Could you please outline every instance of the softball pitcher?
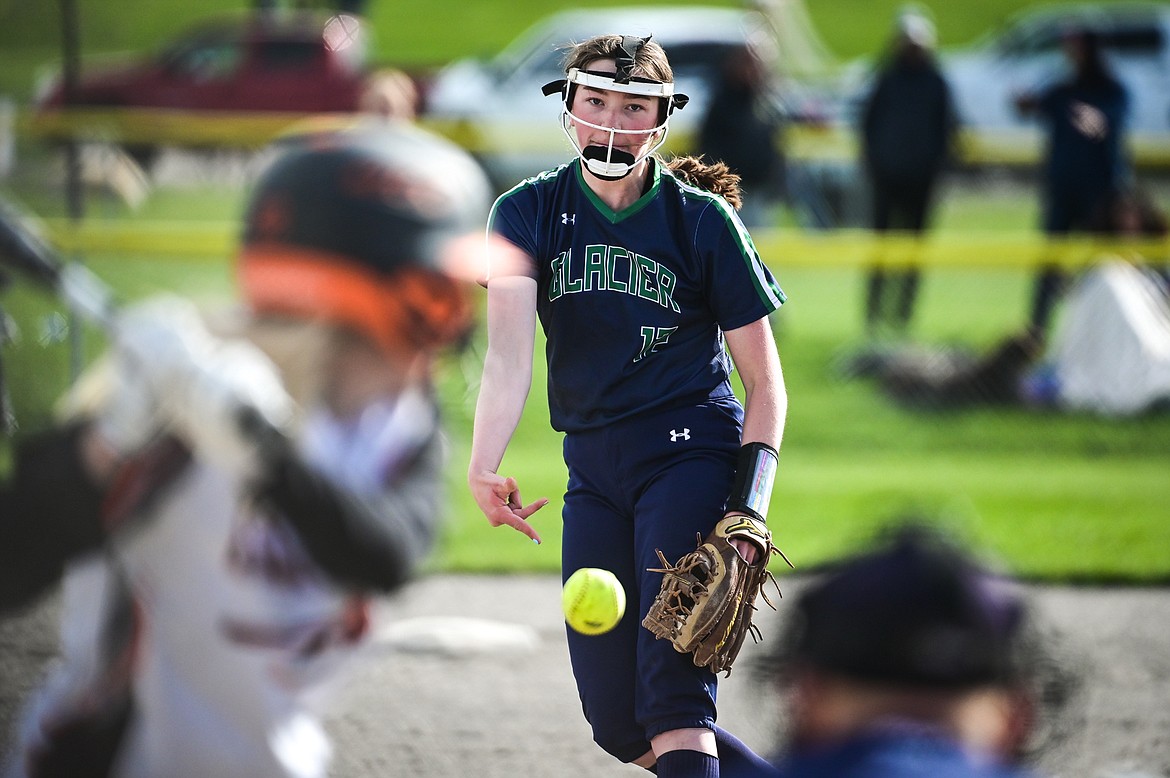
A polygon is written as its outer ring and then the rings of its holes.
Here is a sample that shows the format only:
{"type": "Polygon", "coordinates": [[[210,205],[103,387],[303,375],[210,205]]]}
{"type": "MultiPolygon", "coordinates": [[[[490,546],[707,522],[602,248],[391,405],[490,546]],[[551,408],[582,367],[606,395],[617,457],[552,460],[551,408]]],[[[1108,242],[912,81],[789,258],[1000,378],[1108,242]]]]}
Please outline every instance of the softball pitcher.
{"type": "MultiPolygon", "coordinates": [[[[470,490],[491,525],[512,527],[539,543],[540,535],[528,520],[548,499],[524,504],[515,478],[497,473],[528,396],[537,318],[547,338],[548,393],[552,427],[564,433],[563,452],[569,476],[563,514],[563,578],[582,566],[614,571],[632,604],[615,630],[596,637],[568,631],[571,660],[584,711],[598,744],[617,759],[653,770],[660,776],[716,776],[762,760],[716,724],[716,676],[640,626],[663,582],[657,550],[673,561],[695,548],[696,533],[705,537],[725,514],[742,514],[750,507],[732,493],[734,483],[772,483],[787,404],[780,363],[767,318],[786,298],[761,259],[733,206],[739,191],[724,166],[710,167],[690,157],[666,163],[653,153],[665,141],[670,115],[688,100],[676,92],[664,49],[651,39],[607,34],[579,43],[568,52],[565,79],[545,86],[545,94],[560,97],[562,129],[578,153],[576,159],[518,184],[496,200],[489,225],[528,259],[524,272],[493,270],[487,286],[488,345],[476,413],[469,477],[470,490]],[[733,363],[740,373],[747,399],[741,406],[729,382],[733,363]]],[[[757,514],[767,514],[766,496],[753,502],[757,514]]]]}

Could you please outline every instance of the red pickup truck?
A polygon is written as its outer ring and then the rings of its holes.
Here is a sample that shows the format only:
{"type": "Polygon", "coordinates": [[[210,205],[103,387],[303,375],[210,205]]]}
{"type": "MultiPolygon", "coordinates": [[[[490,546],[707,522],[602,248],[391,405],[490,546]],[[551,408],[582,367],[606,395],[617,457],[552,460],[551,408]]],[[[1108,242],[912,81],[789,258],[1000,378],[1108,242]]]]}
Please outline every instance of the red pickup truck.
{"type": "Polygon", "coordinates": [[[261,12],[207,22],[183,34],[155,55],[115,66],[84,68],[69,100],[59,77],[45,91],[35,106],[29,129],[35,135],[50,139],[98,137],[139,149],[164,145],[255,147],[264,143],[291,123],[309,115],[356,112],[369,79],[364,26],[354,16],[261,12]]]}

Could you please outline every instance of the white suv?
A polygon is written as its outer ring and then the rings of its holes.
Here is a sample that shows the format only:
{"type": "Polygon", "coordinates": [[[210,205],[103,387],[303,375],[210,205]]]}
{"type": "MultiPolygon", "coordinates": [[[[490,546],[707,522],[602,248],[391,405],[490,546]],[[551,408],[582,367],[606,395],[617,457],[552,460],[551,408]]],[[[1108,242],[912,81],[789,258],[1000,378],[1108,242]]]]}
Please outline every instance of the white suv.
{"type": "Polygon", "coordinates": [[[475,153],[497,186],[504,187],[571,158],[573,151],[558,128],[560,105],[555,97],[543,97],[540,87],[563,76],[562,61],[565,46],[602,33],[650,35],[665,48],[675,74],[676,91],[689,95],[691,102],[671,117],[667,148],[686,146],[704,113],[721,64],[731,49],[770,37],[765,20],[753,12],[731,8],[692,6],[660,7],[611,7],[560,12],[529,29],[490,61],[460,60],[442,69],[428,89],[423,120],[475,153]]]}
{"type": "Polygon", "coordinates": [[[1138,164],[1170,165],[1170,4],[1102,3],[1052,6],[1019,16],[1005,27],[969,49],[951,51],[943,56],[943,67],[954,93],[957,111],[971,146],[969,151],[976,160],[1007,163],[1032,161],[1043,140],[1036,122],[1016,115],[1013,99],[1017,94],[1039,89],[1068,73],[1068,66],[1062,53],[1061,40],[1064,31],[1073,25],[1099,33],[1107,59],[1130,94],[1129,138],[1138,164]]]}

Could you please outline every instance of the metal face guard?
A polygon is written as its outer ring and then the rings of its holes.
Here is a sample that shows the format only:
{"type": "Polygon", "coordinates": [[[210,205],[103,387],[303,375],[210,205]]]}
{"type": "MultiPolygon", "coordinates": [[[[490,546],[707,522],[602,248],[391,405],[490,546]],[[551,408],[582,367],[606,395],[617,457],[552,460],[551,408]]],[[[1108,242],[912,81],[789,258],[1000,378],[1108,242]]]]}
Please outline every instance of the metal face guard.
{"type": "Polygon", "coordinates": [[[635,130],[623,130],[590,123],[571,113],[566,107],[563,111],[561,124],[563,132],[577,151],[586,167],[595,175],[606,180],[615,180],[625,177],[641,162],[648,157],[664,143],[667,135],[667,124],[665,120],[654,128],[635,130]],[[648,147],[637,157],[622,149],[613,148],[618,134],[625,135],[647,135],[658,134],[657,141],[648,147]],[[591,145],[581,148],[572,127],[579,124],[608,133],[608,141],[606,145],[591,145]]]}
{"type": "Polygon", "coordinates": [[[617,73],[604,73],[570,68],[565,79],[546,84],[542,90],[545,95],[560,94],[562,101],[561,128],[590,172],[605,180],[617,180],[626,176],[641,162],[662,146],[666,139],[669,119],[674,110],[683,108],[689,99],[686,95],[674,93],[674,83],[653,81],[627,76],[623,78],[617,73]],[[663,102],[660,111],[660,123],[655,127],[643,130],[624,130],[590,123],[573,114],[569,107],[577,86],[581,86],[629,94],[659,98],[663,102]],[[648,135],[658,133],[657,141],[637,157],[623,150],[613,148],[617,135],[648,135]],[[592,145],[582,149],[571,127],[576,123],[608,133],[608,143],[604,145],[592,145]]]}

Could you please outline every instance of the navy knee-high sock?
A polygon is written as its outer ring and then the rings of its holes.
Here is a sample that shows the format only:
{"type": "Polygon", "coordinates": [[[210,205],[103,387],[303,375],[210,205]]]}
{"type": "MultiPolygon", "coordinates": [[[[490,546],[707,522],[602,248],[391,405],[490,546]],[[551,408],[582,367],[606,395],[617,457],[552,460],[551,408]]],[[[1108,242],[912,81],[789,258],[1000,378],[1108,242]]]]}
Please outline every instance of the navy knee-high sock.
{"type": "Polygon", "coordinates": [[[753,775],[766,772],[773,769],[769,762],[754,752],[743,742],[726,730],[716,726],[714,732],[720,761],[723,771],[732,776],[741,775],[753,775]]]}
{"type": "Polygon", "coordinates": [[[661,778],[720,778],[720,761],[718,757],[697,751],[681,749],[664,753],[657,758],[657,775],[661,778]]]}

